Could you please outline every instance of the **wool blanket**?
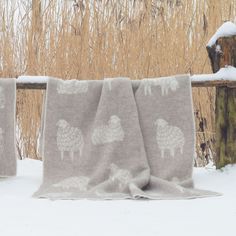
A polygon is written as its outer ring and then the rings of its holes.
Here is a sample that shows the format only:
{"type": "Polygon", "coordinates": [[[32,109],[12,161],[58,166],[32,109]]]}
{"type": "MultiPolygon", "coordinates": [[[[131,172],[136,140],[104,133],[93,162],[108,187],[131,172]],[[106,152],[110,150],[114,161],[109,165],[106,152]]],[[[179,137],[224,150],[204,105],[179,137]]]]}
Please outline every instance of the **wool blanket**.
{"type": "Polygon", "coordinates": [[[183,199],[218,195],[209,191],[193,189],[192,175],[195,140],[194,123],[190,79],[188,75],[133,81],[127,78],[113,78],[100,81],[79,81],[75,80],[65,81],[54,78],[48,80],[43,123],[42,142],[42,152],[44,169],[43,176],[43,182],[40,188],[33,196],[37,197],[55,199],[79,199],[83,198],[94,199],[138,199],[142,198],[151,199],[183,199]]]}
{"type": "Polygon", "coordinates": [[[15,79],[0,79],[0,177],[5,177],[12,176],[16,175],[16,161],[15,128],[15,114],[16,92],[16,84],[15,79]]]}

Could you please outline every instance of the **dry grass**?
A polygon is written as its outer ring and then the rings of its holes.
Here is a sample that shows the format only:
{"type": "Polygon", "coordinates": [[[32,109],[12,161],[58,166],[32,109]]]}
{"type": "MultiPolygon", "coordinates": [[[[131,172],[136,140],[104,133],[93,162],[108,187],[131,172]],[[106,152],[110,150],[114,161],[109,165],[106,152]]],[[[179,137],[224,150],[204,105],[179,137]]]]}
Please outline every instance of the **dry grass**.
{"type": "MultiPolygon", "coordinates": [[[[33,0],[32,6],[26,1],[18,1],[10,0],[0,4],[0,77],[15,77],[23,74],[34,75],[47,75],[70,79],[100,79],[113,76],[127,76],[133,79],[139,79],[145,77],[156,77],[180,73],[210,73],[211,69],[205,48],[206,43],[223,21],[235,19],[236,3],[232,0],[173,0],[147,1],[129,0],[125,1],[117,0],[78,1],[40,0],[33,0]]],[[[42,92],[26,91],[19,91],[17,102],[18,146],[20,155],[38,158],[37,149],[42,99],[42,92]]],[[[205,163],[209,152],[208,148],[204,149],[202,145],[211,146],[214,141],[214,89],[193,89],[196,117],[198,144],[198,157],[197,164],[201,165],[205,163]]]]}

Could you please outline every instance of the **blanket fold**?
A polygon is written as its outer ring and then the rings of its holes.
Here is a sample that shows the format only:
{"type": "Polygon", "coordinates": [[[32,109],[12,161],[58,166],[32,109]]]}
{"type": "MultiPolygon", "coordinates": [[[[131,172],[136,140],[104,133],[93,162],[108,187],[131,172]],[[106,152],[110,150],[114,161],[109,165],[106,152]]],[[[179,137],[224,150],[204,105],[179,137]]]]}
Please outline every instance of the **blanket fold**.
{"type": "Polygon", "coordinates": [[[194,149],[194,125],[192,105],[191,88],[189,76],[183,75],[174,77],[151,79],[144,79],[140,81],[132,81],[127,78],[120,78],[106,79],[102,81],[68,81],[52,78],[48,81],[44,112],[42,141],[43,141],[42,151],[44,163],[44,176],[42,186],[33,196],[54,199],[77,199],[81,198],[96,199],[121,199],[130,198],[135,199],[139,198],[156,199],[176,199],[200,197],[218,195],[215,193],[193,189],[192,172],[194,149]]]}
{"type": "Polygon", "coordinates": [[[15,131],[15,114],[16,92],[16,80],[9,78],[7,79],[0,79],[0,177],[16,176],[16,164],[15,131]]]}

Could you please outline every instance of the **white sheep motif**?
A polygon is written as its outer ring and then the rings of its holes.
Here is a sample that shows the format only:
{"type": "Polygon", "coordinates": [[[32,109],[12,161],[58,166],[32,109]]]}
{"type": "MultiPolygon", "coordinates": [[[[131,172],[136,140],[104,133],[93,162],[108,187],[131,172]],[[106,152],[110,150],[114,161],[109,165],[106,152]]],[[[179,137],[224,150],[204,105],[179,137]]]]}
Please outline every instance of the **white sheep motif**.
{"type": "Polygon", "coordinates": [[[84,176],[81,176],[77,177],[71,177],[63,180],[55,184],[53,184],[53,187],[60,188],[67,190],[73,188],[73,189],[77,189],[82,192],[83,192],[87,191],[89,182],[91,180],[88,177],[84,176]]]}
{"type": "Polygon", "coordinates": [[[82,80],[68,80],[64,81],[59,81],[57,85],[57,90],[58,94],[75,94],[86,93],[88,90],[88,81],[82,80]]]}
{"type": "Polygon", "coordinates": [[[118,116],[114,115],[112,115],[109,120],[108,123],[108,125],[103,125],[95,129],[92,135],[92,143],[95,145],[111,143],[117,141],[123,141],[124,137],[124,132],[120,122],[120,118],[118,116]]]}
{"type": "Polygon", "coordinates": [[[110,166],[110,173],[109,180],[115,183],[117,183],[120,191],[123,191],[127,186],[129,184],[133,177],[129,170],[121,169],[116,165],[112,163],[110,166]]]}
{"type": "Polygon", "coordinates": [[[0,154],[3,154],[4,147],[4,143],[3,132],[2,128],[0,128],[0,154]]]}
{"type": "Polygon", "coordinates": [[[0,87],[0,109],[3,109],[5,106],[5,96],[4,91],[2,87],[0,87]]]}
{"type": "Polygon", "coordinates": [[[177,149],[179,149],[181,154],[183,154],[183,148],[185,141],[184,135],[180,128],[175,126],[171,126],[167,124],[169,123],[163,119],[157,119],[155,123],[156,127],[157,125],[156,134],[156,139],[158,146],[161,152],[161,157],[164,158],[164,156],[165,150],[169,150],[172,157],[174,157],[176,148],[177,149]]]}
{"type": "Polygon", "coordinates": [[[64,152],[68,152],[70,153],[70,157],[73,162],[74,158],[74,152],[79,152],[79,155],[82,156],[83,147],[84,145],[84,141],[82,133],[82,131],[78,128],[70,126],[70,124],[65,120],[62,119],[58,121],[56,125],[58,126],[57,135],[57,146],[59,150],[61,153],[61,160],[65,159],[64,158],[64,152]]]}
{"type": "Polygon", "coordinates": [[[152,95],[152,92],[151,87],[154,85],[153,80],[154,79],[143,79],[142,82],[144,85],[144,92],[145,96],[150,95],[152,95]]]}
{"type": "Polygon", "coordinates": [[[152,95],[152,89],[151,91],[152,86],[160,86],[161,88],[161,92],[162,96],[168,95],[169,90],[174,91],[175,91],[179,88],[179,84],[176,78],[172,77],[162,77],[164,78],[152,79],[143,79],[144,87],[144,92],[145,96],[150,95],[152,95]]]}
{"type": "Polygon", "coordinates": [[[161,88],[162,96],[167,95],[168,95],[169,88],[171,91],[175,91],[179,88],[179,84],[176,78],[172,77],[168,77],[166,78],[160,78],[155,80],[155,86],[160,86],[161,88]]]}
{"type": "Polygon", "coordinates": [[[111,90],[112,92],[112,82],[116,80],[117,80],[117,78],[121,79],[127,79],[127,77],[119,77],[115,78],[104,78],[104,83],[110,92],[111,90]]]}

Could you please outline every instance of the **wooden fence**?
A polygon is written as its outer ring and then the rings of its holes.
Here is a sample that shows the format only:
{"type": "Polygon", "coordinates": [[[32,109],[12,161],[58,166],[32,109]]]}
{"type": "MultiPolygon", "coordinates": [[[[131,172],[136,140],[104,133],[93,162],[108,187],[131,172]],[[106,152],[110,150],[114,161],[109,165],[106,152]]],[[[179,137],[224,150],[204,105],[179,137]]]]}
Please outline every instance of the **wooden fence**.
{"type": "MultiPolygon", "coordinates": [[[[234,123],[229,123],[232,122],[231,113],[232,108],[228,106],[228,98],[229,97],[224,97],[223,102],[216,97],[215,121],[216,137],[216,165],[218,169],[229,163],[236,163],[236,124],[234,129],[234,123]],[[234,156],[228,156],[229,150],[231,154],[235,154],[234,156]],[[232,131],[233,133],[235,129],[235,136],[232,136],[232,131]],[[232,148],[232,142],[235,147],[232,148]]],[[[191,81],[192,87],[202,88],[205,87],[217,87],[218,91],[222,91],[227,96],[228,92],[226,92],[231,90],[235,91],[234,87],[236,87],[236,80],[230,80],[219,78],[215,80],[215,74],[210,75],[195,75],[191,77],[191,81]]],[[[47,77],[42,77],[41,81],[38,76],[35,83],[34,78],[21,76],[17,80],[17,89],[46,90],[47,85],[46,81],[47,77]]],[[[236,100],[235,101],[235,106],[236,110],[236,100]]],[[[232,107],[232,100],[231,103],[232,107]]]]}
{"type": "MultiPolygon", "coordinates": [[[[216,87],[215,112],[216,147],[216,167],[219,168],[231,163],[236,163],[236,69],[233,67],[236,67],[236,36],[232,35],[233,36],[218,38],[214,44],[206,47],[214,74],[204,75],[193,75],[191,78],[192,87],[216,87]],[[230,80],[227,76],[227,73],[217,73],[220,69],[225,70],[231,76],[230,80]],[[226,68],[224,68],[229,65],[233,66],[232,68],[226,68]],[[235,79],[234,76],[234,71],[235,73],[235,79]]],[[[40,80],[31,80],[20,77],[17,81],[17,89],[46,89],[46,77],[44,77],[40,80]]]]}
{"type": "MultiPolygon", "coordinates": [[[[209,79],[205,80],[202,79],[201,75],[194,75],[194,78],[191,83],[192,83],[192,87],[225,87],[232,88],[236,87],[236,80],[235,81],[231,80],[213,79],[211,80],[209,74],[209,79]],[[199,81],[198,79],[199,77],[199,81]]],[[[24,76],[21,77],[19,77],[19,83],[17,80],[17,89],[25,89],[42,90],[46,90],[46,83],[44,82],[33,82],[33,79],[32,82],[23,82],[24,78],[24,76]]],[[[236,78],[236,76],[234,77],[236,78]]]]}

